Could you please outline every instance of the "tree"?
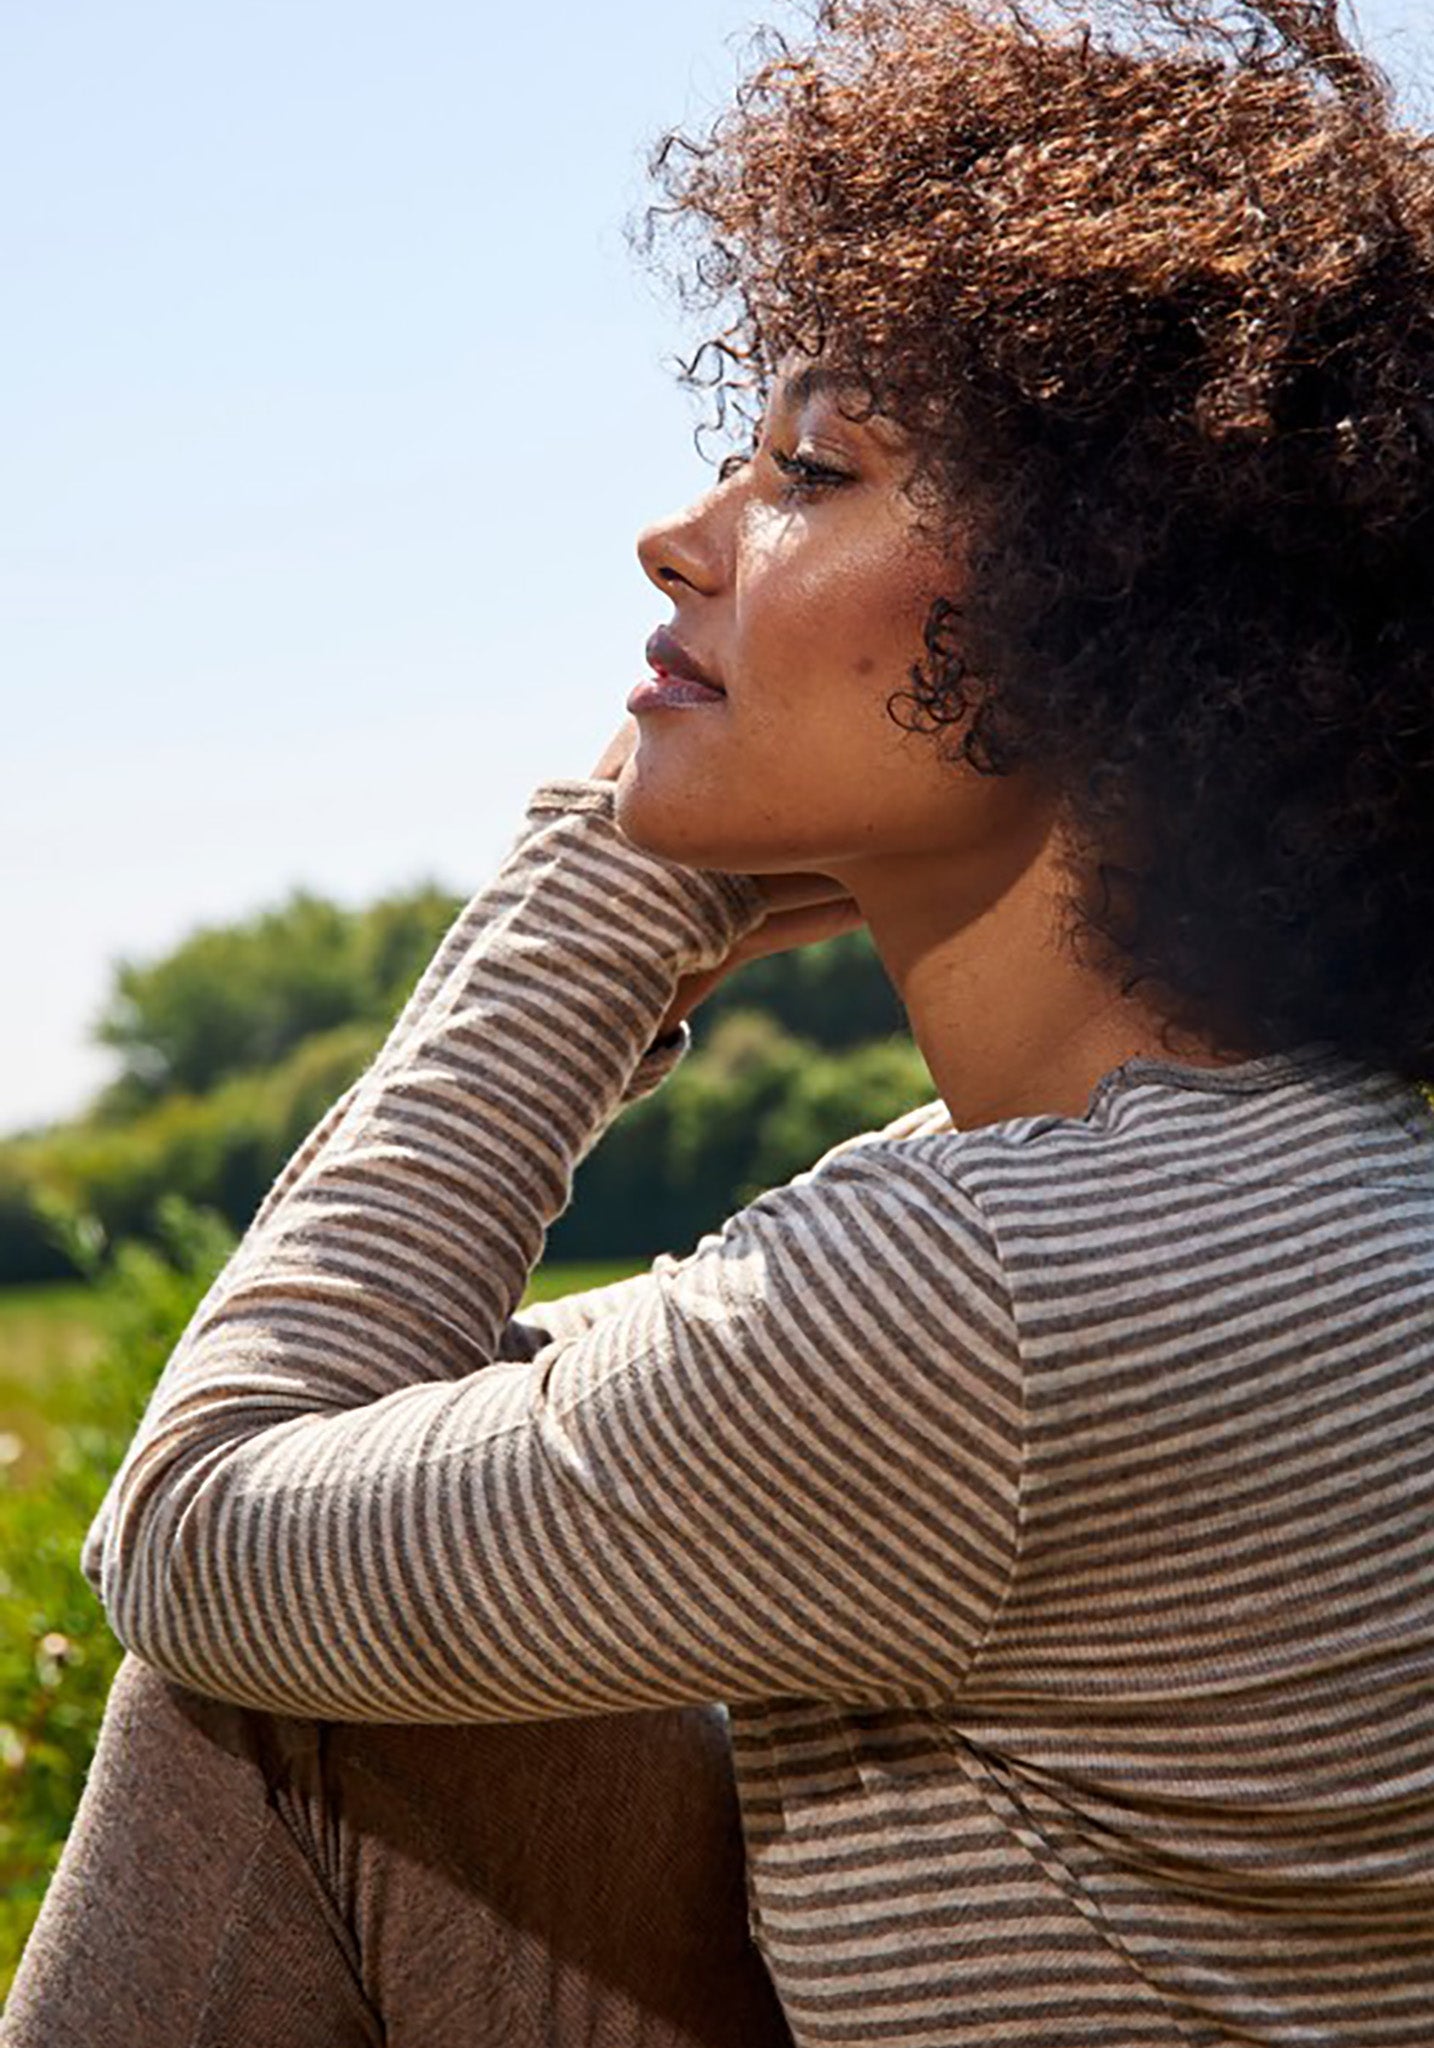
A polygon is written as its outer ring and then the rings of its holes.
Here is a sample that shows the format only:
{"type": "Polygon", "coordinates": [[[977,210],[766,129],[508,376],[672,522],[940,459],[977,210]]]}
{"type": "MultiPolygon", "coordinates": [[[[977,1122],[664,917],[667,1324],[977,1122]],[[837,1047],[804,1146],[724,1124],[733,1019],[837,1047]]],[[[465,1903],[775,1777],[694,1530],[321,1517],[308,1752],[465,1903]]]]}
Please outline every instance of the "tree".
{"type": "Polygon", "coordinates": [[[171,1093],[203,1095],[233,1076],[267,1069],[312,1035],[353,1022],[387,1022],[396,1012],[459,909],[458,901],[431,883],[405,895],[386,898],[363,911],[350,911],[311,893],[298,891],[284,905],[240,924],[198,930],[165,957],[146,965],[124,960],[116,967],[113,991],[95,1026],[94,1037],[121,1055],[123,1073],[96,1108],[101,1121],[120,1122],[171,1093]]]}
{"type": "Polygon", "coordinates": [[[908,1031],[905,1011],[878,958],[868,932],[864,928],[812,946],[755,960],[717,988],[697,1013],[696,1033],[710,1032],[731,1010],[760,1010],[775,1019],[788,1033],[834,1051],[908,1031]]]}
{"type": "MultiPolygon", "coordinates": [[[[242,923],[199,930],[158,961],[120,963],[96,1035],[122,1057],[123,1071],[83,1117],[0,1147],[0,1285],[74,1270],[49,1228],[48,1205],[55,1199],[89,1213],[108,1238],[150,1239],[163,1197],[177,1193],[243,1229],[278,1170],[330,1102],[367,1064],[462,905],[432,884],[352,911],[306,891],[242,923]]],[[[554,1226],[549,1251],[559,1259],[625,1257],[688,1247],[762,1187],[787,1179],[844,1135],[883,1122],[931,1090],[869,936],[861,932],[746,964],[696,1011],[693,1052],[664,1087],[622,1117],[578,1175],[572,1207],[554,1226]]]]}

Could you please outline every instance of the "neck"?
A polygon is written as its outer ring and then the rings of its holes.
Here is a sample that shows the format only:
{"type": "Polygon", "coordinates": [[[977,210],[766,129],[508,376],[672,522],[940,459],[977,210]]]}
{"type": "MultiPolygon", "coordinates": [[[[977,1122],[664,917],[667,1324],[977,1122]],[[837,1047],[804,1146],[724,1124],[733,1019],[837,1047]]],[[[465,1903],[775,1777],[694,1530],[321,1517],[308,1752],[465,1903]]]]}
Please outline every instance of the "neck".
{"type": "Polygon", "coordinates": [[[1117,982],[1085,961],[1069,936],[1068,873],[1059,839],[1051,832],[1030,848],[1007,850],[1000,865],[976,876],[963,864],[907,860],[852,877],[849,885],[860,904],[885,968],[901,996],[916,1041],[953,1122],[959,1129],[1033,1114],[1082,1115],[1100,1077],[1130,1058],[1145,1055],[1213,1065],[1222,1061],[1206,1041],[1173,1031],[1165,1011],[1136,995],[1123,995],[1117,982]]]}

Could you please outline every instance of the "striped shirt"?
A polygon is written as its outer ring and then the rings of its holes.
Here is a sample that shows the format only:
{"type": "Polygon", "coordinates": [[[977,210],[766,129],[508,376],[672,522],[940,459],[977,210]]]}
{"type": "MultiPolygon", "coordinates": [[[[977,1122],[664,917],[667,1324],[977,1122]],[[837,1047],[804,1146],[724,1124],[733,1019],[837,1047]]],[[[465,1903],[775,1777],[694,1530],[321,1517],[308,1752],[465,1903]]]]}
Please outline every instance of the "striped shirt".
{"type": "Polygon", "coordinates": [[[657,1086],[689,1041],[652,1042],[680,975],[716,963],[763,914],[755,882],[669,864],[620,838],[606,782],[544,783],[497,878],[463,910],[376,1059],[290,1160],[170,1359],[85,1544],[82,1564],[126,1646],[196,1691],[262,1709],[348,1721],[513,1721],[708,1700],[729,1703],[755,1930],[798,2043],[930,2048],[1171,2048],[1220,2043],[1429,2048],[1434,2024],[1434,1126],[1417,1090],[1315,1047],[1214,1071],[1137,1058],[1103,1079],[1082,1117],[1034,1116],[957,1133],[939,1103],[845,1144],[645,1276],[516,1312],[577,1165],[625,1103],[657,1086]]]}

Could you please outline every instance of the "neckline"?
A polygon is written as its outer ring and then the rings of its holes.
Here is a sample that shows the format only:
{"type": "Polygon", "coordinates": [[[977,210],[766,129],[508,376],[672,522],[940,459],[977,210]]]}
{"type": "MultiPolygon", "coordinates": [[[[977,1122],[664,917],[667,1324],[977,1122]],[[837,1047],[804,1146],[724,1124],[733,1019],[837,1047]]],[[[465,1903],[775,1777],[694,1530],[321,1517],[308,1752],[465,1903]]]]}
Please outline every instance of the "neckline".
{"type": "MultiPolygon", "coordinates": [[[[1203,1094],[1246,1095],[1302,1084],[1357,1093],[1395,1117],[1408,1133],[1426,1143],[1434,1138],[1434,1101],[1418,1083],[1368,1065],[1328,1043],[1314,1041],[1221,1066],[1199,1065],[1157,1055],[1135,1055],[1103,1074],[1094,1084],[1085,1111],[1075,1115],[1052,1112],[1002,1120],[1025,1125],[1094,1124],[1113,1100],[1136,1085],[1151,1083],[1203,1094]]],[[[939,1096],[923,1108],[926,1115],[940,1105],[943,1131],[963,1135],[939,1096]]],[[[999,1125],[965,1127],[966,1134],[999,1125]]]]}
{"type": "Polygon", "coordinates": [[[1289,1083],[1316,1071],[1356,1073],[1359,1065],[1333,1046],[1322,1042],[1310,1042],[1284,1050],[1222,1065],[1200,1065],[1154,1055],[1135,1055],[1101,1077],[1092,1093],[1092,1104],[1114,1085],[1126,1081],[1155,1080],[1193,1091],[1249,1093],[1289,1083]]]}
{"type": "Polygon", "coordinates": [[[1149,1081],[1197,1092],[1247,1094],[1288,1084],[1317,1073],[1356,1075],[1366,1071],[1329,1044],[1311,1043],[1221,1066],[1200,1065],[1154,1055],[1135,1055],[1101,1075],[1093,1085],[1085,1110],[1079,1113],[1039,1112],[1029,1117],[997,1119],[989,1126],[956,1126],[940,1097],[924,1107],[927,1113],[939,1104],[947,1129],[956,1132],[993,1128],[1003,1122],[1082,1123],[1094,1121],[1107,1102],[1130,1086],[1149,1081]]]}
{"type": "Polygon", "coordinates": [[[1393,1073],[1371,1067],[1325,1042],[1312,1042],[1220,1067],[1203,1067],[1155,1056],[1136,1055],[1103,1076],[1094,1088],[1081,1122],[1092,1123],[1126,1089],[1146,1081],[1195,1093],[1242,1095],[1299,1085],[1356,1095],[1394,1120],[1408,1134],[1426,1145],[1434,1135],[1434,1107],[1418,1084],[1393,1073]]]}

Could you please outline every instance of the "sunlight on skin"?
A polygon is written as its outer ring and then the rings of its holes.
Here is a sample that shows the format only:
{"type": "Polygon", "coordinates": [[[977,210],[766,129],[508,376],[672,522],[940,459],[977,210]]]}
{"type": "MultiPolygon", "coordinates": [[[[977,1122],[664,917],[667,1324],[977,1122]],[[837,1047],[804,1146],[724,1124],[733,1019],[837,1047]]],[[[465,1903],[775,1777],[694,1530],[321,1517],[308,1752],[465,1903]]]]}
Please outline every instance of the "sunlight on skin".
{"type": "MultiPolygon", "coordinates": [[[[1067,937],[1072,851],[1051,791],[1027,772],[996,778],[941,760],[930,736],[899,729],[885,708],[923,652],[922,628],[933,598],[959,587],[960,561],[922,526],[908,492],[912,449],[890,420],[850,418],[832,380],[784,365],[753,454],[684,512],[646,528],[638,544],[645,572],[676,608],[670,629],[694,668],[722,687],[721,699],[642,710],[612,740],[594,772],[617,777],[617,820],[629,839],[677,861],[766,876],[774,915],[738,960],[867,923],[941,1095],[958,1126],[1041,1112],[1080,1115],[1102,1074],[1138,1053],[1219,1064],[1208,1044],[1169,1035],[1161,1011],[1120,991],[1078,955],[1067,937]]],[[[669,1025],[722,977],[680,989],[669,1025]]]]}

